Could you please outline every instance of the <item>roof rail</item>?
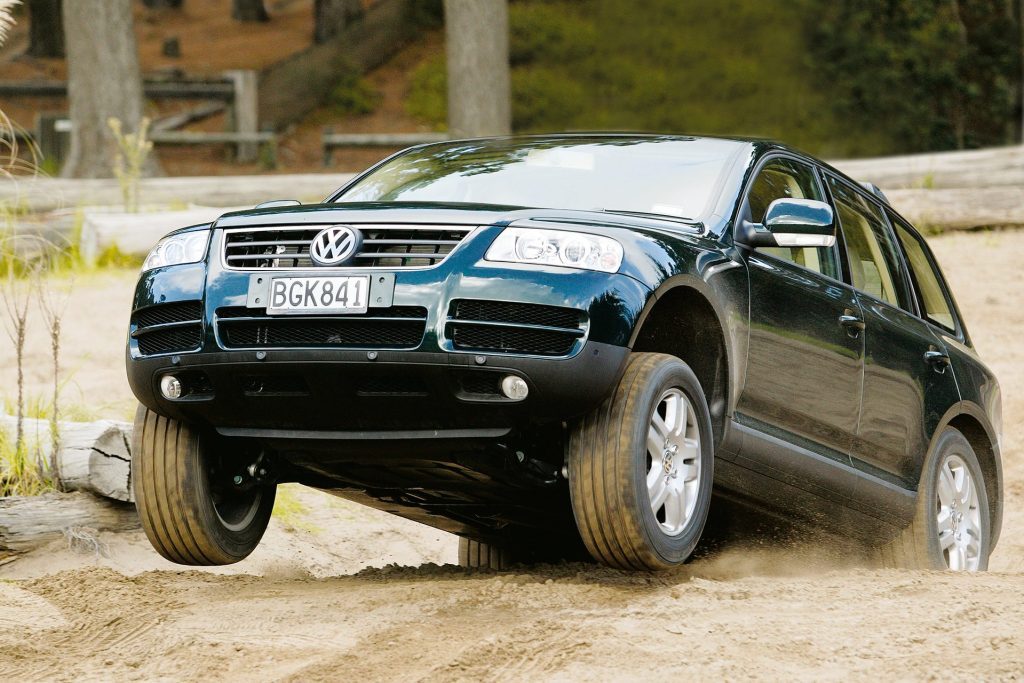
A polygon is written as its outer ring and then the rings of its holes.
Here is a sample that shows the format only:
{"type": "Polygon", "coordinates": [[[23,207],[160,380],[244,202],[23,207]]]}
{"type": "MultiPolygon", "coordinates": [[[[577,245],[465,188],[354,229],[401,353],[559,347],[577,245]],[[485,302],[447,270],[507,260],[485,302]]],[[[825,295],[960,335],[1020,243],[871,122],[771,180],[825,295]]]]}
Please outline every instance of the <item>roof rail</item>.
{"type": "Polygon", "coordinates": [[[886,196],[881,189],[874,184],[870,182],[861,182],[860,184],[866,189],[868,190],[887,205],[891,206],[891,204],[886,196]]]}

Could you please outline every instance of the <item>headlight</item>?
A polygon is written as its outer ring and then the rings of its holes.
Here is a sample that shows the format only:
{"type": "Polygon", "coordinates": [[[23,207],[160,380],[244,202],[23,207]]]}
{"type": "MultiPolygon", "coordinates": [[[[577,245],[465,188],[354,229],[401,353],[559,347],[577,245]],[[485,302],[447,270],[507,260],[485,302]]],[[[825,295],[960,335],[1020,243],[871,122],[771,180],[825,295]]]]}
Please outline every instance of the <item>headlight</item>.
{"type": "Polygon", "coordinates": [[[144,262],[142,269],[144,271],[159,267],[199,262],[203,259],[209,239],[210,230],[199,230],[198,231],[179,234],[162,239],[151,251],[144,262]]]}
{"type": "Polygon", "coordinates": [[[541,264],[614,273],[620,268],[623,256],[622,246],[613,239],[603,236],[559,230],[524,228],[506,228],[491,245],[485,256],[487,261],[541,264]]]}

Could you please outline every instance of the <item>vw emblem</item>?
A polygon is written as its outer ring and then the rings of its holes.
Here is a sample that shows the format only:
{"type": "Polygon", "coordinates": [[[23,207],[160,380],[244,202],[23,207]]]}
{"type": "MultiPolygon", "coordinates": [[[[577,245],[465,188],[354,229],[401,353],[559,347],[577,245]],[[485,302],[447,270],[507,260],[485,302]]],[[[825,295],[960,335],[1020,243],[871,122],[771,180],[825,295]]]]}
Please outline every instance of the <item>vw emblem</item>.
{"type": "Polygon", "coordinates": [[[332,266],[341,264],[351,258],[357,251],[362,240],[359,232],[351,227],[338,225],[326,228],[315,236],[310,245],[310,257],[313,263],[322,266],[332,266]]]}

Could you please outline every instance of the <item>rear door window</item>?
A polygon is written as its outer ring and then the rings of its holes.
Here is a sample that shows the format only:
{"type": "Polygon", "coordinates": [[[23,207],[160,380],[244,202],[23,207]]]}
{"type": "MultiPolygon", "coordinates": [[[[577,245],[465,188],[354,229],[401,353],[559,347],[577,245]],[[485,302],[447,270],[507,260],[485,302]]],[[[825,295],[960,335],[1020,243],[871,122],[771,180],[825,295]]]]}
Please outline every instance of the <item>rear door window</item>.
{"type": "Polygon", "coordinates": [[[845,245],[852,283],[855,288],[891,305],[912,311],[912,301],[901,270],[899,254],[882,211],[871,201],[834,178],[829,177],[828,181],[833,198],[845,245]]]}
{"type": "Polygon", "coordinates": [[[903,247],[909,269],[917,291],[918,301],[922,315],[932,322],[955,334],[956,322],[940,276],[933,261],[929,256],[927,248],[920,237],[915,234],[898,218],[890,214],[898,239],[903,247]]]}

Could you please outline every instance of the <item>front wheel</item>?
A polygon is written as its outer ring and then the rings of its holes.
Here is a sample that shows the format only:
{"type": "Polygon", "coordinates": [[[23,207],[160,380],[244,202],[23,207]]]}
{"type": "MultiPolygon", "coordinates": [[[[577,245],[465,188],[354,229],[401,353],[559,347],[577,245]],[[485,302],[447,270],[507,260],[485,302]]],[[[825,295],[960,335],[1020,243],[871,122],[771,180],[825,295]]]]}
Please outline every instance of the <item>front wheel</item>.
{"type": "Polygon", "coordinates": [[[157,414],[140,405],[136,414],[133,434],[132,467],[136,504],[142,526],[150,542],[160,555],[175,563],[194,566],[231,564],[246,558],[257,546],[268,524],[274,504],[276,485],[264,481],[259,471],[248,472],[246,459],[223,448],[211,437],[199,433],[186,424],[157,414]]]}
{"type": "Polygon", "coordinates": [[[713,442],[709,408],[701,385],[689,366],[675,356],[653,353],[633,353],[618,386],[603,404],[577,424],[571,436],[567,458],[572,506],[579,531],[590,554],[604,564],[625,569],[665,569],[681,564],[689,557],[701,536],[708,514],[713,482],[713,442]]]}

